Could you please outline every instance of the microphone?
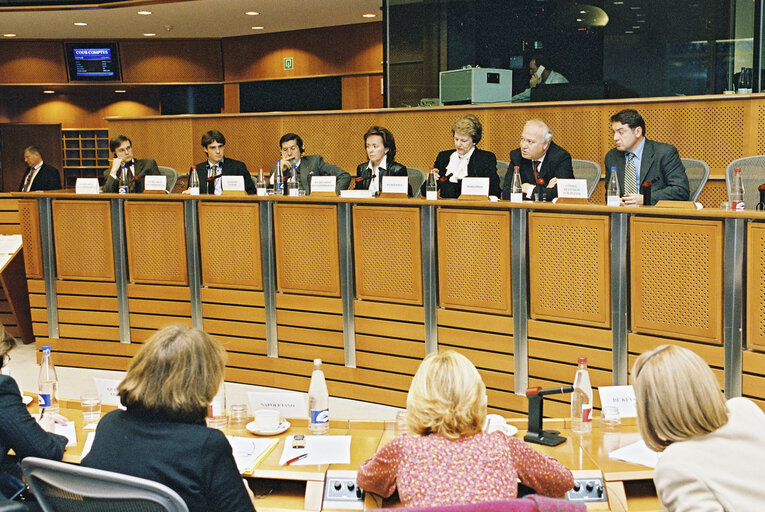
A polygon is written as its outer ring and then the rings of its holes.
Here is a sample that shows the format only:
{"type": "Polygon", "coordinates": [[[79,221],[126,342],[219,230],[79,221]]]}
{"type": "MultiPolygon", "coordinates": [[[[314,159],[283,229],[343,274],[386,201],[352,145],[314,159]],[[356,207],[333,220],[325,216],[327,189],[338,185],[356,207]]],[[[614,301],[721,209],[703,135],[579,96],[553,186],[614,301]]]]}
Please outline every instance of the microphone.
{"type": "Polygon", "coordinates": [[[207,177],[206,180],[206,181],[210,182],[215,180],[216,179],[217,179],[224,175],[222,173],[216,175],[207,177]]]}
{"type": "Polygon", "coordinates": [[[557,388],[541,389],[541,387],[528,388],[526,391],[526,396],[530,396],[535,395],[542,396],[565,393],[570,393],[574,391],[573,386],[564,386],[557,388]]]}
{"type": "Polygon", "coordinates": [[[440,182],[445,182],[449,180],[453,175],[453,173],[450,173],[440,178],[439,179],[440,182]]]}

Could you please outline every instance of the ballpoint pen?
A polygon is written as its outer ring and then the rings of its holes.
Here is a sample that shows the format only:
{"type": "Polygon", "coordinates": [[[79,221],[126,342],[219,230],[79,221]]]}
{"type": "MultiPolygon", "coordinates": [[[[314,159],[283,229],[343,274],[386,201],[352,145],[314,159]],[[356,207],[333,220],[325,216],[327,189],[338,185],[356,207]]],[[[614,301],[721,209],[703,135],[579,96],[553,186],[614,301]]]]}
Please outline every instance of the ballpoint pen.
{"type": "Polygon", "coordinates": [[[306,453],[304,453],[300,455],[286,461],[285,465],[290,465],[294,463],[307,457],[309,455],[306,453]]]}

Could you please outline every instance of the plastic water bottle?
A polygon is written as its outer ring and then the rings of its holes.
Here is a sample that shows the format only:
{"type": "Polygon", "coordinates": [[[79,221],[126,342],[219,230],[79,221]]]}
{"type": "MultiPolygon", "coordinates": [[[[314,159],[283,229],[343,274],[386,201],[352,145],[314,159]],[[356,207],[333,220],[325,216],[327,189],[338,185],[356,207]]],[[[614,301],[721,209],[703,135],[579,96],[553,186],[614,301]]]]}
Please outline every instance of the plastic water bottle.
{"type": "Polygon", "coordinates": [[[277,158],[276,163],[276,169],[274,175],[274,195],[284,195],[284,188],[283,173],[281,167],[281,160],[277,158]]]}
{"type": "Polygon", "coordinates": [[[126,194],[129,192],[128,173],[126,166],[123,163],[120,168],[119,185],[118,193],[122,194],[126,194]]]}
{"type": "Polygon", "coordinates": [[[587,357],[580,357],[578,360],[578,367],[573,385],[574,389],[571,399],[571,428],[574,433],[583,434],[591,432],[592,424],[593,393],[587,367],[587,357]]]}
{"type": "Polygon", "coordinates": [[[288,192],[288,196],[295,197],[299,196],[299,183],[297,179],[297,172],[296,165],[292,163],[291,170],[291,174],[289,180],[287,184],[288,192]]]}
{"type": "Polygon", "coordinates": [[[611,169],[609,181],[607,189],[607,206],[620,206],[620,196],[621,198],[620,190],[617,173],[616,166],[612,166],[611,169]]]}
{"type": "Polygon", "coordinates": [[[258,196],[267,196],[267,188],[262,166],[259,168],[257,185],[256,186],[256,191],[258,196]]]}
{"type": "Polygon", "coordinates": [[[312,374],[308,392],[309,410],[309,422],[308,429],[309,433],[316,435],[327,434],[329,430],[328,392],[324,375],[321,366],[322,364],[321,359],[314,359],[314,368],[312,374]]]}
{"type": "Polygon", "coordinates": [[[192,166],[190,170],[189,177],[189,195],[199,195],[200,189],[199,177],[195,166],[192,166]]]}
{"type": "Polygon", "coordinates": [[[426,186],[426,200],[437,200],[438,196],[437,187],[437,181],[435,169],[434,167],[430,167],[427,179],[426,186]]]}
{"type": "Polygon", "coordinates": [[[743,180],[741,174],[741,168],[734,168],[734,174],[729,193],[729,200],[732,210],[736,210],[743,211],[745,207],[744,196],[744,191],[743,180]]]}
{"type": "Polygon", "coordinates": [[[51,358],[51,345],[43,345],[42,350],[43,354],[40,369],[38,384],[38,404],[42,413],[59,413],[59,406],[57,392],[57,374],[51,358]]]}
{"type": "Polygon", "coordinates": [[[523,202],[523,193],[521,184],[521,180],[519,170],[519,166],[514,166],[513,177],[512,177],[510,198],[511,202],[523,202]]]}

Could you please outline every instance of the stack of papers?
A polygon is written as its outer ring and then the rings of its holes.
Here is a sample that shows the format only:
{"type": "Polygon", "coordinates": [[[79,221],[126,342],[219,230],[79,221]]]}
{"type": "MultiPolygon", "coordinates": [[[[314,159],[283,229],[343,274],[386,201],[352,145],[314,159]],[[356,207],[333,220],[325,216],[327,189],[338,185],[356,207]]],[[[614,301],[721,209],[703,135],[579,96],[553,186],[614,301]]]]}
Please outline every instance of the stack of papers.
{"type": "Polygon", "coordinates": [[[350,454],[351,436],[333,436],[329,435],[311,436],[306,437],[305,448],[292,448],[293,440],[293,436],[288,436],[285,438],[284,449],[279,462],[280,465],[285,465],[287,461],[304,454],[308,456],[292,463],[292,465],[312,465],[335,464],[350,464],[350,454]]]}
{"type": "Polygon", "coordinates": [[[651,468],[655,468],[658,462],[660,454],[649,449],[643,440],[622,447],[609,453],[609,457],[613,459],[620,460],[631,463],[643,465],[651,468]]]}
{"type": "Polygon", "coordinates": [[[279,438],[258,438],[231,436],[226,436],[232,447],[233,454],[237,464],[240,473],[244,474],[252,471],[271,451],[278,443],[279,438]]]}

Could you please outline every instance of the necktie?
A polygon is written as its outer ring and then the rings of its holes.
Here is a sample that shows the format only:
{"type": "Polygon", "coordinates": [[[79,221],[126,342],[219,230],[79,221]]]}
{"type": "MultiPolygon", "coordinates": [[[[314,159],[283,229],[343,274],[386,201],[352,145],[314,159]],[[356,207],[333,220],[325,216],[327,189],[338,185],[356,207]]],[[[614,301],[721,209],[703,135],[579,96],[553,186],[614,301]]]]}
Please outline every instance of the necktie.
{"type": "Polygon", "coordinates": [[[32,175],[35,169],[30,169],[30,170],[26,177],[24,185],[22,189],[22,191],[26,192],[29,191],[30,185],[31,187],[32,175]]]}
{"type": "Polygon", "coordinates": [[[537,182],[539,177],[538,174],[539,161],[533,161],[533,172],[535,185],[537,182]]]}
{"type": "Polygon", "coordinates": [[[624,194],[637,194],[637,183],[636,170],[635,165],[633,161],[635,155],[630,151],[627,155],[627,161],[625,166],[624,179],[624,194]]]}
{"type": "Polygon", "coordinates": [[[216,195],[221,195],[222,191],[222,186],[220,178],[218,176],[220,173],[220,164],[218,163],[213,166],[212,172],[212,176],[217,177],[213,179],[214,193],[216,195]]]}

